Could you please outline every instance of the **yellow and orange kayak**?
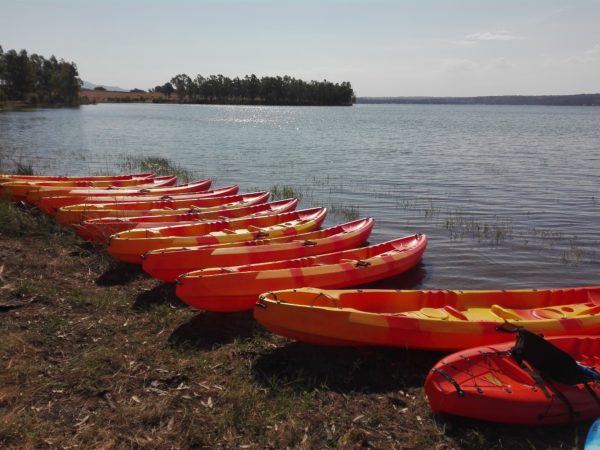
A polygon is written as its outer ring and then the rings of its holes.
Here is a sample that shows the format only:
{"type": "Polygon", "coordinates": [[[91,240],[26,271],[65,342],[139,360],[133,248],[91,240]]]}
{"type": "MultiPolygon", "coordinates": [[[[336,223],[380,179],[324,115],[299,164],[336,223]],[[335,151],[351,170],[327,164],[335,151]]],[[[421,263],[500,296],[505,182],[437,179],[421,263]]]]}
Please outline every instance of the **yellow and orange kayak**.
{"type": "Polygon", "coordinates": [[[195,193],[209,190],[212,180],[208,179],[176,186],[170,185],[164,185],[161,181],[153,183],[151,187],[136,187],[119,189],[116,193],[114,188],[68,188],[45,190],[37,190],[29,191],[25,201],[28,203],[33,204],[41,210],[47,212],[62,207],[77,204],[105,203],[115,196],[129,196],[142,197],[152,195],[164,195],[187,194],[195,193]]]}
{"type": "Polygon", "coordinates": [[[112,217],[89,220],[75,227],[79,235],[86,240],[99,243],[107,242],[109,237],[113,234],[133,229],[154,228],[186,223],[196,223],[200,221],[207,221],[226,220],[249,216],[253,217],[276,214],[293,211],[298,203],[298,199],[288,199],[280,201],[240,207],[234,207],[230,209],[211,209],[205,210],[197,208],[185,210],[157,210],[153,211],[176,213],[174,212],[181,211],[181,214],[156,215],[116,218],[112,217]]]}
{"type": "MultiPolygon", "coordinates": [[[[79,181],[17,181],[5,182],[0,184],[0,195],[13,201],[24,201],[29,191],[47,188],[49,187],[53,189],[63,187],[73,188],[80,187],[111,187],[115,188],[147,185],[153,183],[153,177],[145,177],[141,178],[134,178],[122,180],[79,181]]],[[[172,182],[175,183],[176,179],[172,182]]]]}
{"type": "Polygon", "coordinates": [[[175,225],[165,227],[125,231],[111,236],[108,248],[109,253],[116,258],[127,262],[142,263],[142,255],[148,251],[162,248],[205,245],[236,242],[299,234],[319,228],[325,217],[327,212],[326,208],[314,208],[312,209],[272,216],[269,220],[273,223],[267,224],[262,220],[263,226],[259,227],[251,225],[246,228],[235,229],[225,228],[220,229],[218,222],[214,222],[184,225],[175,225]],[[216,231],[210,231],[212,227],[216,231]],[[292,220],[291,214],[295,215],[292,220]]]}
{"type": "Polygon", "coordinates": [[[105,203],[79,204],[62,207],[50,214],[62,225],[71,225],[94,219],[106,217],[130,217],[150,214],[147,212],[156,209],[176,209],[197,207],[201,208],[217,206],[229,203],[245,201],[251,203],[269,196],[268,193],[263,192],[235,195],[238,190],[238,186],[230,186],[226,187],[197,193],[139,197],[133,196],[120,196],[107,198],[105,203]]]}
{"type": "Polygon", "coordinates": [[[265,327],[275,333],[297,340],[320,345],[371,345],[434,350],[457,350],[483,345],[491,345],[506,341],[510,336],[498,327],[523,327],[531,331],[549,336],[572,334],[600,334],[600,287],[558,289],[489,291],[443,291],[344,290],[330,291],[311,288],[262,294],[254,310],[255,318],[265,327]]]}
{"type": "Polygon", "coordinates": [[[317,231],[281,238],[241,242],[234,245],[230,244],[221,244],[192,247],[178,247],[155,250],[143,254],[142,268],[153,277],[169,282],[175,281],[178,276],[184,273],[208,267],[224,267],[300,258],[350,249],[362,245],[368,238],[372,230],[374,221],[370,218],[365,218],[317,231]]]}
{"type": "Polygon", "coordinates": [[[217,267],[199,270],[181,275],[177,280],[176,296],[195,308],[211,311],[228,312],[252,309],[261,292],[275,290],[300,288],[306,286],[316,286],[324,288],[340,288],[364,284],[397,275],[413,267],[420,261],[427,244],[427,238],[423,235],[414,235],[371,246],[297,259],[230,267],[217,267]]]}
{"type": "Polygon", "coordinates": [[[118,175],[98,176],[68,176],[28,175],[6,174],[0,174],[0,183],[11,180],[12,181],[95,181],[118,180],[125,180],[135,178],[144,178],[153,176],[154,174],[150,172],[146,172],[142,173],[118,175]]]}

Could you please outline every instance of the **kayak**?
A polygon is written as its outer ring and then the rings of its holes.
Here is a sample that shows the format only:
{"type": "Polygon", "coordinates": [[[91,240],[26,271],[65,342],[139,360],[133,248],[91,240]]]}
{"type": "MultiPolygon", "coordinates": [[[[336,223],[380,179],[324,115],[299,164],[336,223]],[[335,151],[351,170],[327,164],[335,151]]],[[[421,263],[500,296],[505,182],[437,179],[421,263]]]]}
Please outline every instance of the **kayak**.
{"type": "Polygon", "coordinates": [[[93,187],[52,186],[36,186],[27,191],[22,200],[30,204],[35,205],[37,201],[41,198],[49,197],[55,195],[65,195],[70,192],[76,192],[89,190],[93,189],[105,192],[109,195],[123,195],[124,192],[133,190],[134,192],[138,192],[149,189],[164,188],[171,188],[177,182],[177,176],[163,176],[150,179],[145,183],[129,186],[117,186],[113,185],[93,187]]]}
{"type": "Polygon", "coordinates": [[[495,422],[525,425],[547,425],[568,424],[575,421],[593,420],[600,416],[600,336],[567,336],[544,339],[532,333],[520,332],[516,344],[512,341],[494,345],[477,347],[455,353],[440,360],[429,373],[425,382],[425,390],[433,412],[454,415],[495,422]]]}
{"type": "Polygon", "coordinates": [[[392,290],[332,291],[308,289],[291,292],[264,293],[254,315],[267,328],[278,334],[315,344],[330,345],[371,345],[432,350],[457,350],[476,346],[497,344],[507,340],[507,334],[498,328],[519,326],[549,336],[572,334],[600,334],[600,287],[559,289],[496,291],[396,291],[392,290]]]}
{"type": "Polygon", "coordinates": [[[79,225],[75,225],[78,234],[83,238],[90,241],[101,242],[113,234],[131,229],[150,228],[162,227],[177,224],[211,220],[222,220],[250,216],[258,216],[270,214],[277,214],[292,211],[297,207],[298,199],[286,199],[275,202],[239,207],[233,207],[229,209],[211,209],[205,210],[197,208],[177,210],[152,210],[151,213],[169,213],[162,215],[155,215],[128,217],[123,218],[111,217],[88,220],[79,225]]]}
{"type": "Polygon", "coordinates": [[[322,230],[284,238],[272,239],[264,239],[244,242],[234,245],[221,245],[189,247],[178,247],[155,250],[143,254],[142,268],[152,276],[161,280],[169,282],[175,281],[178,276],[184,273],[208,267],[225,267],[239,265],[243,265],[305,257],[349,249],[362,245],[368,238],[372,230],[374,221],[370,218],[366,218],[322,230]]]}
{"type": "MultiPolygon", "coordinates": [[[[427,244],[427,238],[423,235],[414,235],[371,246],[303,258],[231,267],[217,267],[198,270],[181,275],[177,280],[176,295],[185,302],[196,308],[210,311],[229,312],[252,309],[260,293],[272,290],[291,289],[313,286],[324,288],[341,288],[368,283],[396,275],[410,269],[420,261],[427,244]]],[[[299,323],[303,321],[301,316],[295,320],[299,323]]],[[[334,328],[333,322],[326,325],[334,328]]]]}
{"type": "Polygon", "coordinates": [[[149,172],[143,173],[118,175],[98,176],[59,176],[37,175],[0,174],[0,184],[6,180],[23,181],[94,181],[117,180],[125,180],[135,178],[153,177],[154,173],[149,172]]]}
{"type": "Polygon", "coordinates": [[[139,197],[131,196],[119,196],[106,199],[107,203],[79,204],[62,207],[50,214],[60,223],[64,225],[70,225],[93,219],[105,217],[122,217],[143,215],[153,209],[178,209],[182,208],[218,206],[223,204],[241,201],[245,199],[252,200],[257,197],[262,198],[265,192],[236,195],[239,188],[235,185],[197,193],[139,197]]]}
{"type": "MultiPolygon", "coordinates": [[[[115,188],[124,187],[139,186],[153,183],[153,177],[145,177],[141,178],[134,178],[122,180],[79,181],[16,181],[4,182],[0,184],[0,191],[1,195],[14,201],[21,201],[25,200],[29,191],[41,189],[49,187],[54,189],[60,187],[68,187],[72,188],[79,187],[111,187],[115,188]]],[[[172,182],[175,183],[176,179],[172,182]]]]}
{"type": "Polygon", "coordinates": [[[43,211],[49,211],[60,207],[84,203],[88,204],[95,203],[103,203],[107,201],[107,197],[112,197],[118,194],[120,196],[133,196],[138,197],[152,195],[164,195],[187,194],[205,191],[209,189],[212,182],[213,181],[209,179],[176,186],[171,185],[162,187],[160,183],[155,182],[153,186],[138,188],[139,187],[119,189],[117,193],[113,188],[69,188],[29,191],[26,198],[27,203],[34,204],[43,211]]]}
{"type": "Polygon", "coordinates": [[[272,225],[266,225],[259,227],[251,225],[246,228],[232,230],[227,228],[217,231],[207,231],[207,224],[175,225],[164,227],[125,231],[111,236],[108,250],[111,255],[120,260],[141,264],[142,260],[141,255],[148,251],[160,248],[205,245],[220,243],[244,241],[304,233],[319,228],[325,217],[327,212],[326,208],[315,208],[296,212],[296,218],[285,221],[280,217],[274,216],[272,225]]]}

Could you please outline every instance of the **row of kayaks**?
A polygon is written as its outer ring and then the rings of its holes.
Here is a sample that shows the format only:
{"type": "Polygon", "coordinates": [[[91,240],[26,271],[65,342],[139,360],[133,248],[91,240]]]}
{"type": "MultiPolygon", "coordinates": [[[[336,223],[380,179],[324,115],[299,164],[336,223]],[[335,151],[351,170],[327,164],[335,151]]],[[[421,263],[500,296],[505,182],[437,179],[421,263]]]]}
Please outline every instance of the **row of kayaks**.
{"type": "MultiPolygon", "coordinates": [[[[375,224],[369,217],[322,229],[327,212],[325,208],[296,209],[298,202],[295,198],[269,202],[269,192],[239,193],[236,185],[211,190],[211,179],[175,186],[175,177],[154,177],[150,174],[132,174],[114,178],[10,178],[0,175],[0,194],[13,200],[31,203],[89,241],[106,245],[109,253],[119,260],[142,265],[143,269],[157,279],[177,283],[176,294],[185,302],[199,309],[224,312],[254,309],[254,317],[269,330],[292,339],[318,345],[355,346],[371,345],[459,352],[438,362],[426,379],[426,391],[434,411],[508,423],[562,423],[575,420],[588,420],[600,415],[600,377],[568,384],[555,381],[528,359],[518,359],[507,332],[518,330],[521,342],[525,330],[548,337],[561,352],[595,374],[600,365],[600,287],[530,290],[472,291],[347,289],[403,273],[418,264],[427,246],[427,237],[417,234],[363,247],[375,224]]],[[[535,351],[544,355],[547,347],[535,351]]]]}

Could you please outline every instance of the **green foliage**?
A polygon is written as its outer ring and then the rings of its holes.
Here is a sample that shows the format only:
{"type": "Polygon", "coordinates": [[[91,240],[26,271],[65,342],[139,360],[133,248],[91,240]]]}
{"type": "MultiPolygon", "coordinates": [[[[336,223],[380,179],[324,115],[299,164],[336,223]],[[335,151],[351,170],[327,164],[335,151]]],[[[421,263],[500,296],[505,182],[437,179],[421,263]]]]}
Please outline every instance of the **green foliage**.
{"type": "Polygon", "coordinates": [[[23,163],[19,161],[16,166],[15,173],[18,175],[35,175],[34,170],[32,164],[28,163],[23,163]]]}
{"type": "Polygon", "coordinates": [[[298,190],[291,186],[287,185],[279,186],[280,185],[275,185],[270,188],[271,195],[271,199],[274,201],[290,198],[296,198],[299,200],[301,200],[303,196],[302,192],[298,190]]]}
{"type": "Polygon", "coordinates": [[[42,213],[35,210],[29,212],[3,199],[0,199],[0,236],[16,237],[31,236],[42,236],[49,237],[54,236],[62,231],[60,227],[54,220],[42,213]]]}
{"type": "Polygon", "coordinates": [[[178,181],[186,183],[191,181],[194,177],[191,171],[174,163],[168,159],[162,157],[148,156],[125,156],[122,162],[118,164],[119,168],[129,172],[141,171],[142,172],[152,172],[159,176],[173,175],[177,175],[178,181]]]}
{"type": "Polygon", "coordinates": [[[66,62],[62,59],[58,60],[53,56],[48,59],[36,54],[28,55],[27,50],[21,50],[18,54],[15,50],[3,51],[0,47],[0,100],[4,98],[13,101],[24,101],[31,103],[74,105],[78,104],[78,98],[81,81],[78,77],[78,72],[75,64],[66,62]]]}
{"type": "Polygon", "coordinates": [[[254,75],[231,79],[220,74],[207,77],[198,74],[193,81],[188,75],[180,74],[171,79],[169,83],[155,88],[155,92],[162,92],[169,96],[171,91],[175,90],[179,102],[198,103],[231,104],[298,105],[351,105],[354,100],[354,92],[349,82],[333,83],[326,80],[306,82],[289,76],[264,77],[260,79],[254,75]],[[166,85],[170,85],[170,93],[166,89],[166,85]]]}

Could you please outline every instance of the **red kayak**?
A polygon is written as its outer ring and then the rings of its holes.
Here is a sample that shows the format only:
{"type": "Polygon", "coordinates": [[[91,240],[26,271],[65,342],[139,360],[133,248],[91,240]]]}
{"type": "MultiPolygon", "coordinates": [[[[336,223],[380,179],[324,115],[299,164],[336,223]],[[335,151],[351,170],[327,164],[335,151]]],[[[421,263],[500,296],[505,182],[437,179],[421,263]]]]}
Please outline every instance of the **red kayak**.
{"type": "Polygon", "coordinates": [[[344,288],[364,284],[394,276],[406,271],[418,264],[427,245],[427,238],[423,235],[414,235],[371,246],[296,259],[228,267],[213,267],[183,274],[177,280],[176,295],[189,305],[199,309],[218,312],[232,312],[252,309],[261,293],[287,289],[292,289],[310,286],[320,288],[344,288]]]}
{"type": "Polygon", "coordinates": [[[180,274],[208,267],[224,267],[290,259],[311,256],[354,248],[364,243],[368,238],[372,230],[374,221],[370,218],[366,218],[325,229],[283,238],[265,239],[226,245],[220,244],[209,246],[167,248],[148,252],[143,257],[142,265],[144,270],[154,277],[169,282],[175,281],[180,274]]]}
{"type": "Polygon", "coordinates": [[[183,214],[139,216],[133,217],[111,217],[89,220],[76,227],[78,234],[84,239],[95,242],[103,242],[112,234],[132,229],[161,227],[178,224],[205,221],[230,219],[249,216],[259,216],[277,214],[292,211],[297,207],[298,199],[287,199],[274,202],[241,207],[235,206],[231,208],[205,211],[197,208],[188,210],[183,214]]]}
{"type": "Polygon", "coordinates": [[[455,353],[439,361],[430,372],[425,382],[425,389],[433,412],[456,415],[482,420],[512,424],[546,425],[565,424],[575,421],[592,420],[600,416],[600,336],[577,336],[555,337],[545,340],[531,332],[521,331],[516,345],[512,341],[503,344],[479,347],[455,353]]]}
{"type": "Polygon", "coordinates": [[[238,186],[232,186],[193,194],[168,195],[160,197],[156,196],[136,198],[130,196],[121,198],[135,199],[131,201],[120,201],[96,204],[80,204],[67,206],[60,208],[52,214],[55,220],[64,225],[78,224],[88,220],[106,217],[131,217],[143,215],[157,215],[156,210],[161,210],[165,213],[170,213],[170,210],[185,208],[189,209],[194,207],[201,208],[224,205],[228,203],[246,201],[250,204],[263,203],[268,199],[270,193],[266,192],[251,193],[235,195],[238,190],[238,186]],[[258,198],[266,197],[264,201],[254,201],[258,198]]]}
{"type": "Polygon", "coordinates": [[[107,188],[99,189],[78,189],[43,191],[30,191],[27,196],[26,201],[31,204],[35,204],[42,212],[51,211],[60,207],[83,203],[88,204],[101,203],[105,203],[115,196],[133,196],[138,197],[155,196],[198,193],[209,189],[213,180],[208,179],[176,186],[157,187],[161,184],[154,184],[155,187],[147,187],[127,189],[119,189],[117,193],[114,189],[107,188]]]}
{"type": "Polygon", "coordinates": [[[60,181],[91,181],[122,180],[126,180],[134,178],[138,178],[149,177],[154,175],[151,171],[142,173],[119,175],[97,176],[58,176],[36,175],[27,175],[5,174],[0,174],[0,182],[7,181],[60,181]]]}

